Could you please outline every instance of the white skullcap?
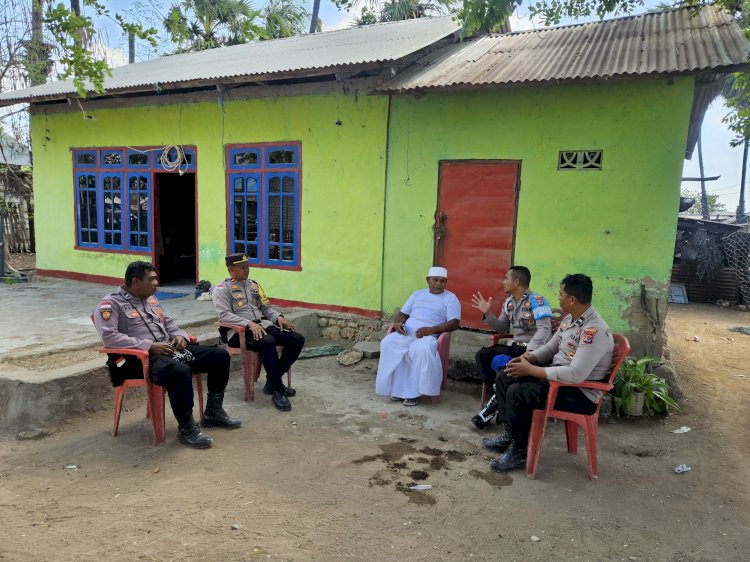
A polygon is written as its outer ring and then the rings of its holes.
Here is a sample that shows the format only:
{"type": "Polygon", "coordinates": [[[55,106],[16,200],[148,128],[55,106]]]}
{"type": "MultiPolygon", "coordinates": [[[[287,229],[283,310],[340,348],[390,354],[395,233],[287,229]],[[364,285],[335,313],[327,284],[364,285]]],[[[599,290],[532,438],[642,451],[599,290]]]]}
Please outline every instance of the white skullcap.
{"type": "Polygon", "coordinates": [[[448,275],[447,273],[447,269],[442,267],[431,267],[428,272],[428,277],[442,277],[447,279],[448,275]]]}

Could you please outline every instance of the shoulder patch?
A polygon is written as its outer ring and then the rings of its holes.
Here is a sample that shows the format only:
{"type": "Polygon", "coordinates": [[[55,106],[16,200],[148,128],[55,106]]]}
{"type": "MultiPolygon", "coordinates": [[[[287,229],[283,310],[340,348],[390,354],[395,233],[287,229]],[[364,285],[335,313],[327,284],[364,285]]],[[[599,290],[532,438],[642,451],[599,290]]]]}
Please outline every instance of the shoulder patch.
{"type": "Polygon", "coordinates": [[[258,293],[260,300],[261,304],[267,304],[270,302],[268,297],[260,285],[258,283],[258,293]]]}
{"type": "Polygon", "coordinates": [[[552,317],[552,311],[549,305],[542,295],[534,293],[532,293],[529,300],[533,313],[534,319],[539,320],[543,318],[552,317]]]}
{"type": "Polygon", "coordinates": [[[100,311],[101,318],[105,321],[108,321],[111,317],[111,309],[105,308],[101,308],[100,311]]]}
{"type": "Polygon", "coordinates": [[[592,344],[595,336],[598,330],[595,328],[584,328],[583,333],[582,344],[592,344]]]}
{"type": "Polygon", "coordinates": [[[220,282],[221,283],[219,283],[214,287],[217,289],[222,289],[224,288],[224,284],[220,282]]]}
{"type": "Polygon", "coordinates": [[[147,299],[147,303],[152,305],[156,305],[158,302],[156,298],[152,296],[147,299]]]}

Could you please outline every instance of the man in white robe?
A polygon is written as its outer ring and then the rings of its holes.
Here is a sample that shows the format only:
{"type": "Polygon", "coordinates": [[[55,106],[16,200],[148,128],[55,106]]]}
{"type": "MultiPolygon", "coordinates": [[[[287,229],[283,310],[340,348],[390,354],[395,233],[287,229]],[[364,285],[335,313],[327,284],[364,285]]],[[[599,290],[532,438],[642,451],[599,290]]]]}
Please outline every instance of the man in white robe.
{"type": "Polygon", "coordinates": [[[437,338],[441,333],[455,330],[459,327],[461,307],[455,294],[445,289],[447,281],[447,269],[440,267],[431,267],[426,278],[428,288],[414,292],[409,298],[394,319],[392,332],[381,341],[380,358],[376,380],[376,394],[390,395],[392,400],[403,400],[404,406],[415,406],[420,395],[439,396],[442,379],[442,364],[437,352],[437,338]]]}

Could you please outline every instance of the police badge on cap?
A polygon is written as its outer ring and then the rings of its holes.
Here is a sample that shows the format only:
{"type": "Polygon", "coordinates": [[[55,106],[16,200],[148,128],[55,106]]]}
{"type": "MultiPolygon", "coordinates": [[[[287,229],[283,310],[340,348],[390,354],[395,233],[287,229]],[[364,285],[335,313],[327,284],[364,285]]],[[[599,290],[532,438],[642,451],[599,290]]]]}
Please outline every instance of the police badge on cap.
{"type": "Polygon", "coordinates": [[[245,254],[240,253],[237,253],[226,256],[225,260],[226,266],[239,265],[249,264],[249,260],[245,254]]]}

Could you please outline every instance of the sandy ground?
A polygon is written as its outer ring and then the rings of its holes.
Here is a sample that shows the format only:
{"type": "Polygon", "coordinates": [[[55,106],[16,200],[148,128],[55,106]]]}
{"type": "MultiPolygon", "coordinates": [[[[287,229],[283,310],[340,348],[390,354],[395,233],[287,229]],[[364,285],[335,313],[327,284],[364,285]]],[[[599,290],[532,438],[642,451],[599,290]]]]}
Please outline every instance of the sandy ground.
{"type": "Polygon", "coordinates": [[[602,419],[599,437],[600,480],[587,479],[585,448],[576,457],[566,452],[562,427],[555,423],[548,432],[536,481],[528,480],[522,472],[499,476],[488,470],[489,455],[478,446],[481,435],[468,422],[478,402],[478,386],[451,381],[441,404],[405,408],[373,394],[376,360],[365,360],[352,367],[340,367],[331,356],[300,361],[294,368],[294,385],[299,391],[291,413],[278,413],[260,392],[255,403],[243,403],[240,375],[234,373],[227,394],[228,409],[243,419],[243,428],[235,431],[211,430],[216,445],[208,451],[194,451],[174,442],[175,420],[168,419],[168,444],[154,448],[141,395],[130,396],[117,439],[110,436],[111,410],[52,429],[48,437],[34,441],[0,441],[0,554],[2,560],[438,560],[747,560],[750,547],[750,508],[746,402],[750,396],[749,337],[725,331],[728,326],[750,325],[750,314],[703,305],[688,305],[669,311],[670,346],[687,396],[681,412],[666,419],[602,419]],[[415,483],[433,485],[431,492],[410,492],[407,487],[415,483]],[[675,475],[671,469],[682,462],[694,467],[685,475],[675,475]],[[692,427],[689,433],[673,434],[671,430],[684,425],[692,427]]]}

